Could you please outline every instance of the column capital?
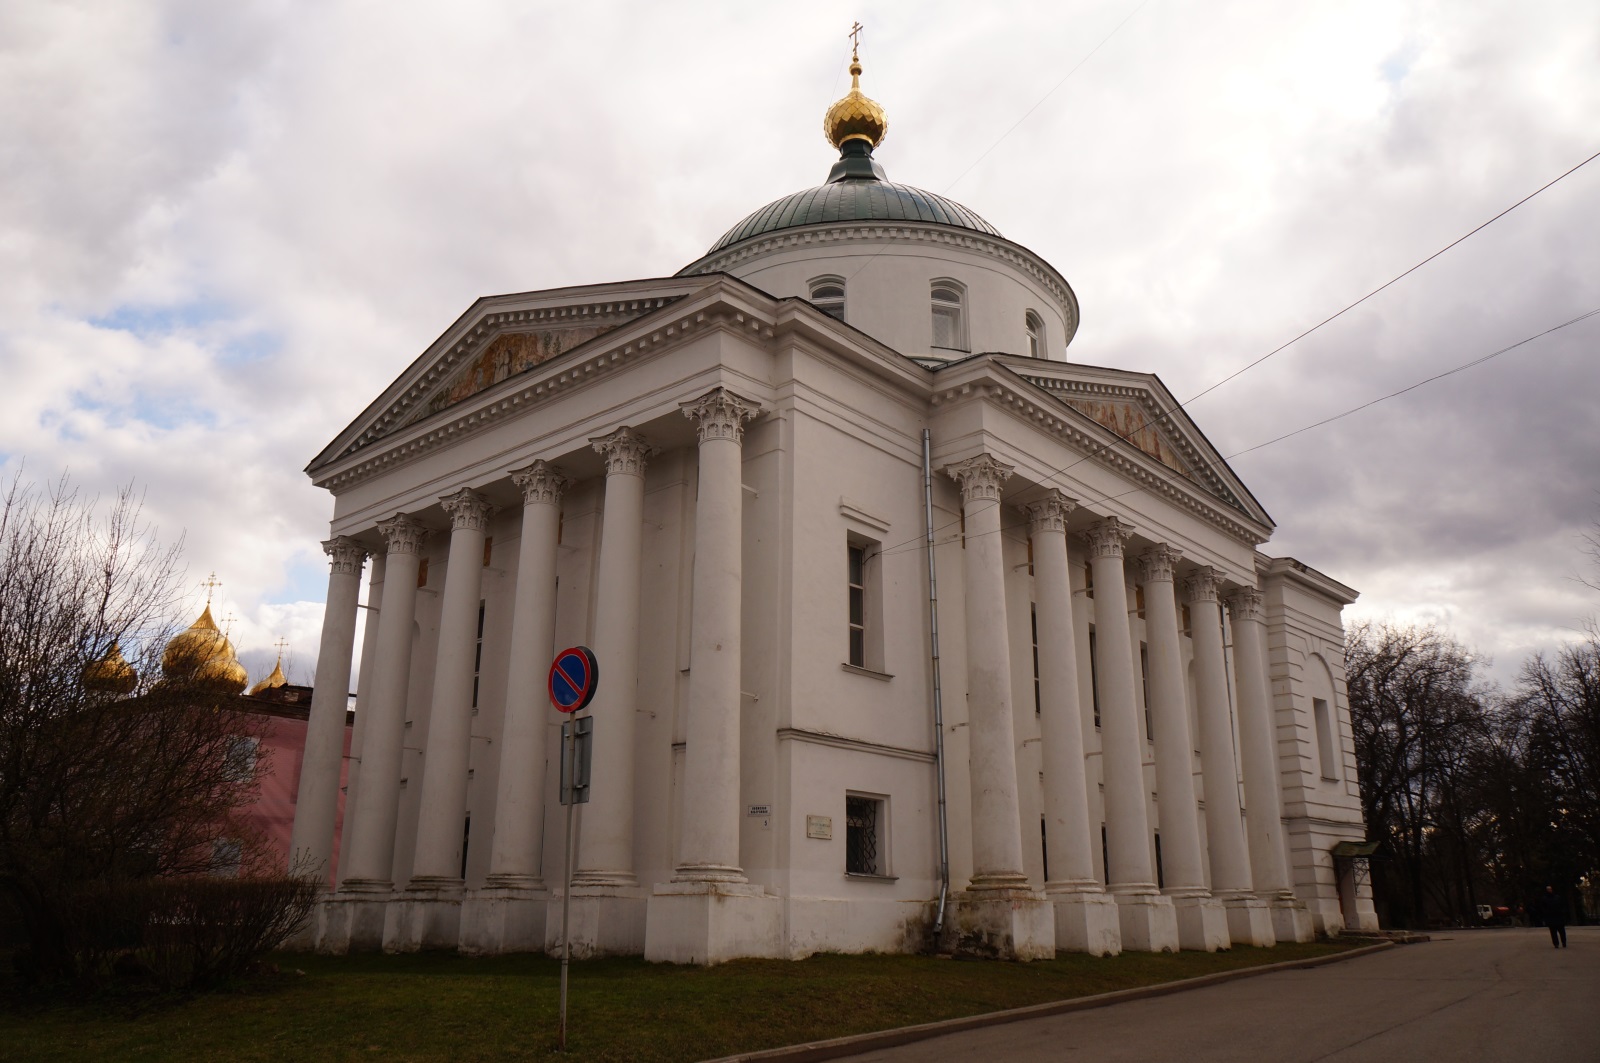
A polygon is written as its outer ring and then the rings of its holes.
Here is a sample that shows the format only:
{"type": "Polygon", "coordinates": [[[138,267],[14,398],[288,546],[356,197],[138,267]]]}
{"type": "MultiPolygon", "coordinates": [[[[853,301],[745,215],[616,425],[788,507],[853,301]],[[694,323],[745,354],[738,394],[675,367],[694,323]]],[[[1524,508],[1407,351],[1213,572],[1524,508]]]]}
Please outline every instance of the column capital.
{"type": "Polygon", "coordinates": [[[406,514],[400,513],[386,521],[379,522],[377,526],[385,538],[387,553],[394,554],[419,554],[428,534],[427,528],[406,514]]]}
{"type": "Polygon", "coordinates": [[[339,536],[321,543],[324,552],[330,557],[330,571],[334,574],[359,576],[364,563],[368,555],[366,549],[357,541],[349,537],[339,536]]]}
{"type": "Polygon", "coordinates": [[[759,404],[736,395],[724,388],[719,387],[696,399],[679,404],[685,416],[698,422],[699,443],[703,444],[712,440],[726,440],[742,444],[743,422],[752,419],[760,410],[759,404]]]}
{"type": "Polygon", "coordinates": [[[656,448],[634,429],[625,426],[609,434],[591,439],[594,450],[605,457],[608,476],[615,475],[631,475],[643,477],[647,457],[656,452],[656,448]]]}
{"type": "Polygon", "coordinates": [[[1235,623],[1247,621],[1260,621],[1264,618],[1263,599],[1258,589],[1251,587],[1241,587],[1228,594],[1226,600],[1230,618],[1235,623]]]}
{"type": "Polygon", "coordinates": [[[452,529],[459,530],[485,531],[489,518],[497,509],[482,496],[469,488],[463,488],[455,492],[440,497],[440,503],[452,519],[452,529]]]}
{"type": "Polygon", "coordinates": [[[1090,550],[1090,558],[1123,557],[1125,544],[1132,534],[1132,527],[1125,522],[1113,516],[1104,519],[1090,526],[1085,534],[1090,550]]]}
{"type": "Polygon", "coordinates": [[[987,454],[981,454],[945,467],[943,471],[957,481],[960,486],[963,503],[981,500],[999,501],[1001,484],[1012,475],[1013,467],[1005,464],[987,454]]]}
{"type": "Polygon", "coordinates": [[[1218,598],[1218,580],[1219,574],[1216,569],[1208,566],[1192,569],[1183,581],[1184,598],[1190,602],[1216,602],[1218,598]]]}
{"type": "Polygon", "coordinates": [[[1166,544],[1158,544],[1145,551],[1139,558],[1140,583],[1163,582],[1173,582],[1176,564],[1182,557],[1182,552],[1166,544]]]}
{"type": "Polygon", "coordinates": [[[1052,489],[1043,498],[1027,504],[1022,507],[1030,521],[1030,534],[1035,535],[1046,532],[1065,532],[1067,516],[1076,508],[1076,501],[1067,497],[1058,490],[1052,489]]]}
{"type": "Polygon", "coordinates": [[[512,471],[511,476],[512,482],[522,490],[525,505],[539,504],[559,505],[565,492],[573,482],[557,467],[541,459],[524,468],[512,471]]]}

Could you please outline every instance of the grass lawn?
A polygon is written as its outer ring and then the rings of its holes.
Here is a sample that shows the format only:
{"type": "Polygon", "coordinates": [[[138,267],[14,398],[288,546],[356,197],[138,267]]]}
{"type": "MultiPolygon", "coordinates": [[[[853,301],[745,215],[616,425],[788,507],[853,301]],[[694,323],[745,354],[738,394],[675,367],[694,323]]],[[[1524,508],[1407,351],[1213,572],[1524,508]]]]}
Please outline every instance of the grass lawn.
{"type": "Polygon", "coordinates": [[[572,964],[569,1054],[554,1051],[559,962],[538,955],[472,959],[449,954],[336,958],[298,954],[274,957],[286,971],[302,969],[265,985],[154,1007],[136,1015],[112,1005],[0,1008],[0,1057],[7,1061],[151,1060],[340,1061],[368,1060],[465,1062],[481,1060],[694,1061],[755,1049],[938,1020],[1343,951],[1357,944],[1314,943],[1218,953],[1130,954],[1103,959],[1074,955],[1028,964],[956,961],[917,956],[819,956],[803,961],[741,961],[710,968],[674,967],[621,958],[572,964]]]}

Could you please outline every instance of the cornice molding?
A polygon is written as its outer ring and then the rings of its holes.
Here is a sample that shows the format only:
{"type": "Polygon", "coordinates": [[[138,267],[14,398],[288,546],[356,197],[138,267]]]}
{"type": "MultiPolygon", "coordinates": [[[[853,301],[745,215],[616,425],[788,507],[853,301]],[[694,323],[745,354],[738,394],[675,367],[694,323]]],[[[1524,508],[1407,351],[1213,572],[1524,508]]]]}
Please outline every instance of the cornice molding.
{"type": "Polygon", "coordinates": [[[754,237],[690,264],[679,276],[732,271],[732,267],[749,260],[802,247],[882,241],[942,245],[974,251],[1008,264],[1028,275],[1055,299],[1067,325],[1066,343],[1070,343],[1080,324],[1077,298],[1060,274],[1039,256],[1010,241],[974,231],[927,224],[864,221],[855,223],[843,222],[792,229],[754,237]]]}
{"type": "MultiPolygon", "coordinates": [[[[469,436],[511,417],[543,406],[595,380],[695,334],[719,328],[767,341],[773,337],[772,323],[756,315],[725,305],[672,317],[644,333],[608,345],[598,336],[599,345],[577,359],[570,352],[493,386],[459,405],[399,432],[386,447],[374,447],[371,454],[315,483],[335,493],[469,436]]],[[[349,450],[337,461],[351,456],[349,450]]]]}
{"type": "MultiPolygon", "coordinates": [[[[965,401],[988,401],[1005,408],[1140,487],[1195,514],[1241,541],[1254,546],[1266,541],[1267,536],[1246,524],[1231,513],[1173,482],[1172,478],[1160,475],[1145,464],[1160,465],[1141,453],[1137,460],[1123,448],[1107,446],[1106,441],[1076,422],[1077,417],[1092,424],[1097,432],[1111,433],[1075,409],[1070,416],[1041,404],[1036,398],[1008,385],[990,379],[951,385],[935,391],[930,400],[934,407],[965,401]]],[[[1168,469],[1172,477],[1183,475],[1168,469]]]]}

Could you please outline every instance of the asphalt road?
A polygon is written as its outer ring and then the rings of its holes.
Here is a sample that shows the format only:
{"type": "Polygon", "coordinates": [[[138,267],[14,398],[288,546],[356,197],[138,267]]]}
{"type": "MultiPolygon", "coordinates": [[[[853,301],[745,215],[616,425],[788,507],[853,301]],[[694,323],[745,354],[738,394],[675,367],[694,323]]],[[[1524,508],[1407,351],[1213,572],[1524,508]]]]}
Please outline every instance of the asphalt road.
{"type": "Polygon", "coordinates": [[[1386,1061],[1413,1063],[1595,1063],[1600,1060],[1600,926],[1571,928],[1569,949],[1555,950],[1544,928],[1442,932],[1425,944],[1406,946],[1320,968],[1292,970],[1163,997],[965,1032],[850,1058],[859,1063],[969,1063],[986,1060],[1026,1063],[1081,1060],[1108,1063],[1180,1060],[1184,1063],[1288,1063],[1386,1061]]]}

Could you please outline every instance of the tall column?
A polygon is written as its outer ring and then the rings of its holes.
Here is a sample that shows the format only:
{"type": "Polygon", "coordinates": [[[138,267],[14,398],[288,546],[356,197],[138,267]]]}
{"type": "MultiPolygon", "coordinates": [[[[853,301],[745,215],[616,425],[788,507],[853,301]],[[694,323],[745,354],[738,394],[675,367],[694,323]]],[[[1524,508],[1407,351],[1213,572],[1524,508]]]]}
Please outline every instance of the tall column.
{"type": "Polygon", "coordinates": [[[545,679],[554,652],[557,554],[562,495],[571,483],[558,469],[541,460],[511,475],[523,494],[521,535],[508,658],[505,714],[501,737],[495,833],[492,844],[488,885],[503,888],[542,889],[541,854],[537,845],[543,823],[547,725],[551,714],[545,679]]]}
{"type": "Polygon", "coordinates": [[[393,858],[404,725],[409,681],[418,566],[426,529],[410,517],[399,515],[378,525],[387,542],[385,606],[380,616],[372,703],[363,746],[362,789],[347,832],[349,869],[343,888],[360,892],[387,892],[392,889],[393,858]]]}
{"type": "Polygon", "coordinates": [[[1013,469],[984,453],[945,468],[960,485],[965,522],[964,581],[971,818],[972,878],[956,907],[954,924],[959,944],[974,939],[987,951],[1020,959],[1053,956],[1055,941],[1053,910],[1031,886],[1023,865],[1012,709],[1011,664],[1007,624],[1002,547],[1001,486],[1013,469]]]}
{"type": "Polygon", "coordinates": [[[1116,517],[1109,517],[1092,526],[1087,533],[1094,586],[1097,645],[1097,672],[1102,732],[1102,765],[1110,890],[1118,899],[1124,947],[1140,951],[1172,951],[1178,947],[1177,921],[1170,900],[1160,895],[1155,882],[1142,760],[1144,754],[1136,704],[1124,550],[1132,529],[1116,517]]]}
{"type": "Polygon", "coordinates": [[[424,757],[422,786],[411,889],[460,888],[463,880],[462,861],[470,753],[473,684],[478,613],[482,590],[482,559],[486,527],[494,508],[480,494],[465,488],[441,498],[441,504],[453,520],[441,606],[434,679],[424,757]]]}
{"type": "Polygon", "coordinates": [[[1183,585],[1190,610],[1205,808],[1212,894],[1225,903],[1232,942],[1257,946],[1272,946],[1276,941],[1265,905],[1255,899],[1240,810],[1238,775],[1216,570],[1208,566],[1191,570],[1183,585]]]}
{"type": "MultiPolygon", "coordinates": [[[[386,556],[380,553],[371,557],[360,666],[357,678],[355,722],[352,729],[349,762],[346,774],[345,808],[347,820],[352,816],[358,799],[361,752],[370,714],[367,710],[373,696],[374,671],[378,638],[377,632],[386,567],[386,556]]],[[[348,861],[341,855],[337,866],[338,880],[341,885],[347,876],[348,861]]]]}
{"type": "Polygon", "coordinates": [[[1144,593],[1148,653],[1147,700],[1151,710],[1151,729],[1155,749],[1159,821],[1163,861],[1164,893],[1175,899],[1181,948],[1211,951],[1230,946],[1223,906],[1210,898],[1206,887],[1193,775],[1193,737],[1190,733],[1187,692],[1180,646],[1180,627],[1174,587],[1175,567],[1182,554],[1168,545],[1160,543],[1140,556],[1140,578],[1144,593]]]}
{"type": "Polygon", "coordinates": [[[574,884],[584,887],[635,886],[633,863],[634,813],[634,751],[645,460],[654,448],[632,428],[625,427],[591,442],[605,458],[607,472],[594,620],[594,648],[601,678],[590,710],[596,719],[590,801],[582,810],[581,848],[574,884]]]}
{"type": "Polygon", "coordinates": [[[758,412],[756,404],[720,388],[681,406],[685,415],[698,423],[699,471],[695,517],[690,660],[680,843],[673,881],[656,885],[648,901],[645,954],[652,961],[709,963],[737,957],[784,956],[783,900],[748,882],[740,867],[742,556],[743,469],[742,450],[743,424],[758,412]]]}
{"type": "Polygon", "coordinates": [[[699,474],[695,521],[691,646],[681,838],[676,880],[745,882],[740,864],[740,725],[741,701],[742,465],[743,423],[757,412],[751,404],[720,388],[683,407],[685,415],[698,422],[699,474]]]}
{"type": "Polygon", "coordinates": [[[322,543],[331,560],[329,580],[318,658],[318,674],[310,709],[290,845],[289,872],[329,880],[344,746],[343,742],[362,567],[367,551],[353,539],[340,537],[322,543]]]}
{"type": "Polygon", "coordinates": [[[1057,948],[1100,955],[1120,953],[1120,929],[1115,904],[1104,892],[1093,866],[1094,833],[1090,821],[1072,599],[1066,544],[1066,520],[1076,503],[1052,489],[1044,498],[1024,507],[1030,521],[1035,588],[1040,696],[1040,721],[1047,864],[1056,873],[1044,886],[1054,906],[1057,948]]]}

